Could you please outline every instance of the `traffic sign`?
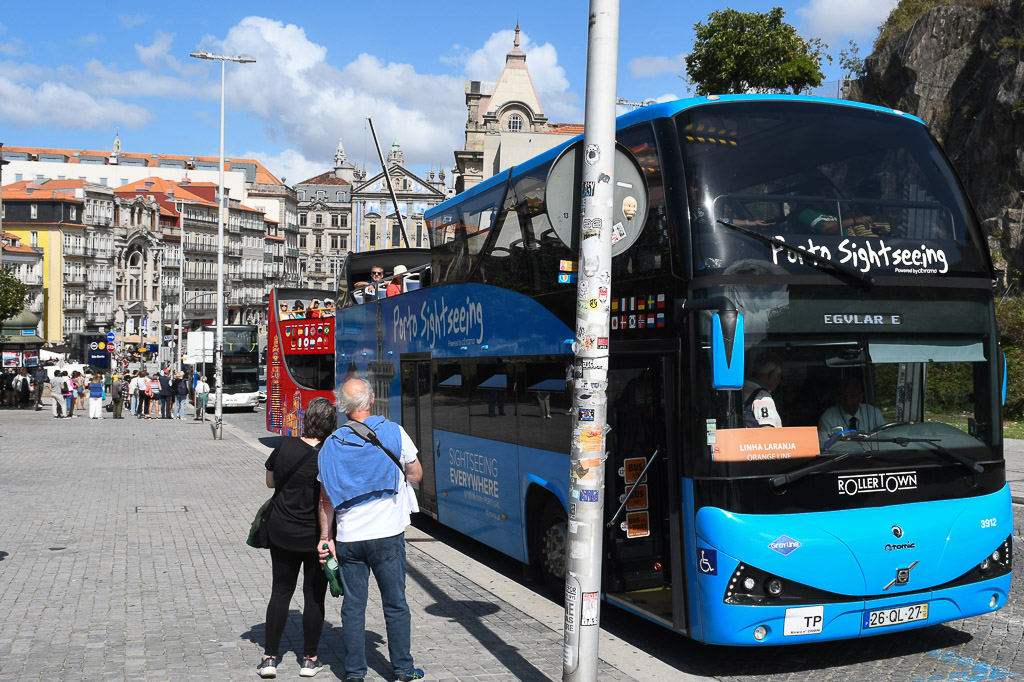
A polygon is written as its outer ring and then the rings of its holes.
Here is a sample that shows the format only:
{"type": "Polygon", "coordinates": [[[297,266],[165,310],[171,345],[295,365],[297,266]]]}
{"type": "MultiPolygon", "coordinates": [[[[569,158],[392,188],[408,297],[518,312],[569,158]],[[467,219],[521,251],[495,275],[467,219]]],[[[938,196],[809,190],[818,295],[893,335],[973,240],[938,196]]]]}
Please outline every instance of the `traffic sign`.
{"type": "Polygon", "coordinates": [[[108,342],[111,343],[115,342],[115,336],[114,332],[109,332],[106,337],[108,342]]]}

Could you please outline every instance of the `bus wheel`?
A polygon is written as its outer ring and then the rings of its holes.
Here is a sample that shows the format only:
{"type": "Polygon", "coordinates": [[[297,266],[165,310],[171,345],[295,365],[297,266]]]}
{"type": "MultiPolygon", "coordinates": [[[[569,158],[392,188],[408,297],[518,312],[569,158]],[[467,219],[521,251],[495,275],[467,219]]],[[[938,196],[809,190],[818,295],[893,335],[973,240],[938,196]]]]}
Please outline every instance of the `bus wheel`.
{"type": "Polygon", "coordinates": [[[567,521],[565,511],[557,499],[550,497],[546,503],[538,527],[539,551],[536,557],[537,568],[545,587],[555,599],[560,601],[564,596],[566,571],[567,521]]]}

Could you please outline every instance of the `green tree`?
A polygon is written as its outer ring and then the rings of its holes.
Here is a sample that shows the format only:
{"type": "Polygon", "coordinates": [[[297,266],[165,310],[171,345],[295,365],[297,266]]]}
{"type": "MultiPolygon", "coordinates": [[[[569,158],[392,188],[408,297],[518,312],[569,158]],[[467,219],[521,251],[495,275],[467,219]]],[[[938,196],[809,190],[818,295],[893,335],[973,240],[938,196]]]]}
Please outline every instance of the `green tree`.
{"type": "Polygon", "coordinates": [[[831,64],[831,57],[824,52],[828,47],[818,38],[806,40],[797,34],[795,27],[783,21],[785,14],[782,8],[777,7],[766,13],[744,12],[728,9],[711,12],[706,24],[698,23],[694,26],[695,36],[693,52],[685,57],[689,79],[698,95],[719,94],[800,92],[809,87],[819,86],[824,78],[821,68],[823,58],[831,64]]]}
{"type": "Polygon", "coordinates": [[[23,310],[28,292],[28,287],[9,270],[5,268],[0,268],[0,321],[12,318],[23,310]]]}
{"type": "Polygon", "coordinates": [[[848,77],[856,79],[861,78],[866,75],[866,66],[864,60],[859,57],[859,47],[853,40],[849,40],[849,48],[840,52],[840,65],[843,71],[848,77]]]}

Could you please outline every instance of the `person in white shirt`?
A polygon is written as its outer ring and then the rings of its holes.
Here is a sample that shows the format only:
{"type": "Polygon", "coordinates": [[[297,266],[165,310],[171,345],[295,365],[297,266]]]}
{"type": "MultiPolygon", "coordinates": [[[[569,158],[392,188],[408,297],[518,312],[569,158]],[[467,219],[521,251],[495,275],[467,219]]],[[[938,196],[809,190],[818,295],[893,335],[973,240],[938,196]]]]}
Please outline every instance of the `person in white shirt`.
{"type": "Polygon", "coordinates": [[[206,407],[210,391],[210,388],[205,375],[200,377],[194,389],[196,403],[195,407],[196,413],[194,420],[201,421],[205,421],[206,407]]]}
{"type": "Polygon", "coordinates": [[[394,680],[414,680],[423,679],[423,670],[415,668],[411,650],[411,617],[405,594],[406,563],[404,529],[410,522],[409,483],[420,482],[423,473],[415,445],[401,425],[371,414],[374,396],[370,383],[363,379],[350,379],[336,391],[337,407],[358,425],[343,425],[322,444],[318,462],[321,482],[320,519],[321,536],[318,544],[322,563],[331,555],[337,559],[345,588],[341,612],[345,647],[345,679],[362,680],[367,674],[365,620],[369,573],[373,573],[380,591],[385,620],[388,646],[394,680]],[[337,524],[336,537],[330,537],[332,514],[337,524]]]}
{"type": "Polygon", "coordinates": [[[878,428],[885,423],[881,411],[876,407],[864,402],[864,392],[860,381],[856,379],[847,379],[842,382],[839,389],[838,402],[824,411],[820,418],[818,425],[819,442],[823,443],[827,440],[834,429],[868,432],[878,428]]]}

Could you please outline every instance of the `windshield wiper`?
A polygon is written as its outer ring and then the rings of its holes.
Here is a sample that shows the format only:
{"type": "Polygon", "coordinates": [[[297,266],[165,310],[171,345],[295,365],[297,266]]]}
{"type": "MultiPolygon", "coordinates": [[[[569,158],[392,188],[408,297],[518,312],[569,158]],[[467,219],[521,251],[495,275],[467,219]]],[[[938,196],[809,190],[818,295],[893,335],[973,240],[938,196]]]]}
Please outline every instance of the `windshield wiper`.
{"type": "Polygon", "coordinates": [[[981,464],[965,456],[950,450],[939,444],[940,439],[924,438],[911,438],[898,436],[885,438],[879,438],[864,434],[857,434],[840,440],[870,443],[894,443],[904,448],[911,443],[926,443],[932,446],[939,453],[953,460],[967,468],[972,472],[978,474],[983,473],[984,469],[981,464]]]}
{"type": "Polygon", "coordinates": [[[875,277],[859,271],[842,264],[836,263],[783,241],[734,224],[719,218],[718,223],[740,233],[750,237],[764,244],[778,247],[787,252],[798,256],[808,264],[820,270],[830,270],[833,274],[838,273],[855,280],[868,287],[872,287],[876,282],[875,277]]]}
{"type": "MultiPolygon", "coordinates": [[[[984,469],[981,464],[969,458],[952,451],[938,444],[938,439],[898,437],[880,438],[873,437],[866,434],[855,433],[847,431],[840,433],[836,439],[829,444],[822,454],[838,442],[879,443],[894,443],[904,448],[911,443],[926,443],[932,446],[939,453],[955,461],[977,474],[983,473],[984,469]]],[[[813,473],[817,473],[830,469],[843,460],[853,457],[871,457],[876,453],[865,450],[860,452],[841,454],[821,462],[814,462],[788,473],[769,479],[771,487],[777,489],[801,479],[813,473]]]]}

